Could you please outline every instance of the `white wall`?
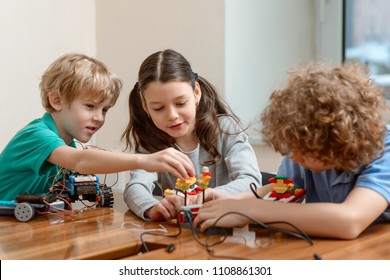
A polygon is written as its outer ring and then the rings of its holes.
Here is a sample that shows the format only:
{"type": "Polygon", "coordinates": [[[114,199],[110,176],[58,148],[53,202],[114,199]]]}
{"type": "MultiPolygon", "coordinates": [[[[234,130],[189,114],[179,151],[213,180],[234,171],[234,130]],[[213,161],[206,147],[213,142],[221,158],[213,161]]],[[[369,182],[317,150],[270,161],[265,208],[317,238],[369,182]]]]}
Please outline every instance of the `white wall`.
{"type": "Polygon", "coordinates": [[[0,98],[0,152],[18,130],[32,120],[41,116],[44,112],[41,103],[39,87],[40,77],[52,61],[64,53],[74,51],[81,52],[92,56],[96,56],[95,23],[95,0],[89,0],[36,0],[32,1],[26,0],[0,0],[0,98]]]}
{"type": "MultiPolygon", "coordinates": [[[[0,128],[0,152],[17,131],[31,120],[41,116],[44,111],[41,106],[38,84],[43,72],[53,60],[64,53],[72,51],[82,52],[100,59],[123,80],[124,86],[117,104],[108,114],[106,124],[97,135],[96,144],[106,149],[121,150],[120,136],[128,121],[127,97],[136,80],[138,68],[147,55],[166,48],[173,48],[184,54],[192,64],[194,71],[207,78],[227,99],[233,109],[245,123],[256,122],[266,103],[269,95],[286,76],[287,69],[300,62],[320,57],[330,56],[329,51],[340,43],[329,37],[322,38],[317,35],[325,29],[332,34],[340,32],[338,16],[334,21],[332,7],[338,6],[339,0],[192,0],[82,0],[0,0],[0,128]],[[322,25],[315,25],[319,17],[318,7],[322,5],[325,9],[322,25]]],[[[251,135],[252,142],[258,142],[259,133],[255,132],[251,135]]]]}
{"type": "Polygon", "coordinates": [[[121,77],[124,83],[123,90],[116,105],[109,112],[105,125],[99,132],[97,139],[97,144],[103,147],[108,147],[112,149],[121,150],[123,146],[119,139],[128,122],[129,111],[127,103],[130,91],[136,82],[139,68],[143,60],[152,53],[168,48],[172,48],[183,54],[191,63],[193,70],[213,83],[223,95],[224,88],[224,0],[163,0],[150,0],[146,1],[138,0],[96,0],[97,14],[97,52],[98,58],[110,65],[113,71],[121,77]]]}
{"type": "Polygon", "coordinates": [[[269,96],[280,84],[286,77],[287,70],[299,63],[315,59],[315,15],[314,2],[310,0],[275,0],[271,1],[265,0],[248,0],[242,1],[226,0],[226,19],[225,32],[226,36],[225,55],[225,86],[227,99],[232,108],[245,124],[251,124],[250,137],[251,143],[261,143],[260,134],[257,130],[260,126],[259,117],[267,103],[269,96]]]}
{"type": "Polygon", "coordinates": [[[343,24],[343,10],[342,12],[343,1],[339,0],[315,0],[316,32],[316,59],[332,64],[339,64],[342,60],[342,42],[343,32],[342,28],[343,24]]]}

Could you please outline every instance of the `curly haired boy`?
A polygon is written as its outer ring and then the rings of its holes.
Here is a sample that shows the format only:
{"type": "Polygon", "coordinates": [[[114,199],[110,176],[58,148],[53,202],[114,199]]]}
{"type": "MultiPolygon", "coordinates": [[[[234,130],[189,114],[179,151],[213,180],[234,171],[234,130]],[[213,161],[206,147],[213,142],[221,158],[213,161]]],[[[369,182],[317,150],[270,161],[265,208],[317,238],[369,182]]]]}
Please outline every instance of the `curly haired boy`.
{"type": "MultiPolygon", "coordinates": [[[[365,67],[350,62],[337,67],[331,67],[318,63],[309,63],[289,72],[287,87],[272,93],[269,104],[265,109],[261,118],[263,125],[262,132],[265,142],[284,156],[278,171],[278,176],[287,176],[306,190],[306,203],[281,203],[254,198],[252,193],[237,195],[233,197],[210,192],[207,199],[216,199],[205,204],[199,212],[194,224],[204,230],[211,226],[224,212],[237,211],[263,222],[284,221],[291,223],[310,235],[343,239],[352,239],[357,238],[372,222],[390,221],[390,127],[385,124],[383,116],[386,107],[381,88],[370,79],[365,67]],[[217,198],[233,198],[228,202],[217,198]]],[[[229,227],[245,225],[250,222],[247,218],[237,215],[226,215],[216,225],[229,227]]],[[[258,190],[260,195],[267,193],[268,185],[258,190]]]]}

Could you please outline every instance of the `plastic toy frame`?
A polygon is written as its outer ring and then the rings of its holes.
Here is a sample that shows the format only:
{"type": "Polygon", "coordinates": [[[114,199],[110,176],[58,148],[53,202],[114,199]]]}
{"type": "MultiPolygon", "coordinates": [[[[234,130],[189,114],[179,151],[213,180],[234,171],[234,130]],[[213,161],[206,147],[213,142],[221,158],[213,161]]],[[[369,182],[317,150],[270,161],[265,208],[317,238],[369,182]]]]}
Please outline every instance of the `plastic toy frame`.
{"type": "Polygon", "coordinates": [[[60,209],[64,209],[65,205],[64,201],[58,200],[48,204],[42,203],[18,202],[13,200],[11,201],[0,201],[0,214],[5,215],[14,215],[17,220],[21,222],[25,222],[29,221],[35,217],[37,211],[44,212],[51,212],[56,211],[60,209]]]}
{"type": "Polygon", "coordinates": [[[283,202],[301,202],[304,198],[306,191],[302,188],[298,187],[294,185],[292,180],[286,177],[282,176],[276,176],[269,179],[268,181],[273,184],[273,190],[265,195],[263,199],[267,200],[283,202]]]}
{"type": "Polygon", "coordinates": [[[67,209],[71,208],[71,203],[81,200],[87,200],[91,202],[97,202],[95,206],[106,207],[112,207],[114,201],[112,189],[104,184],[100,184],[97,176],[93,175],[88,175],[70,172],[66,172],[62,178],[51,188],[49,193],[40,195],[30,194],[20,194],[15,200],[7,201],[0,201],[0,215],[14,215],[17,220],[23,222],[27,222],[34,218],[35,214],[41,212],[54,212],[63,209],[67,209]]]}
{"type": "Polygon", "coordinates": [[[179,211],[177,218],[177,219],[180,224],[185,226],[186,225],[189,223],[193,223],[193,222],[197,215],[199,210],[202,206],[201,204],[198,204],[196,205],[182,206],[179,211]]]}

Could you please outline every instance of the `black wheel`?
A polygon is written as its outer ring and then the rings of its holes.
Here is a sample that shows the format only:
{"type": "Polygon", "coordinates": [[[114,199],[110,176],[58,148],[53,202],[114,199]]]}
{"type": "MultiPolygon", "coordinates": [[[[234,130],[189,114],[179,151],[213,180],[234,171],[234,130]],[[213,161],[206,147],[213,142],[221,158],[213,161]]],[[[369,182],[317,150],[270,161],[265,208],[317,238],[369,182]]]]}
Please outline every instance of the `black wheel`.
{"type": "Polygon", "coordinates": [[[102,198],[100,202],[100,206],[103,207],[113,207],[114,202],[114,198],[112,188],[105,185],[104,184],[102,191],[102,198]]]}
{"type": "Polygon", "coordinates": [[[21,221],[22,222],[26,222],[32,219],[35,215],[35,210],[31,204],[27,202],[23,202],[18,204],[17,204],[14,210],[14,214],[17,220],[21,221]]]}

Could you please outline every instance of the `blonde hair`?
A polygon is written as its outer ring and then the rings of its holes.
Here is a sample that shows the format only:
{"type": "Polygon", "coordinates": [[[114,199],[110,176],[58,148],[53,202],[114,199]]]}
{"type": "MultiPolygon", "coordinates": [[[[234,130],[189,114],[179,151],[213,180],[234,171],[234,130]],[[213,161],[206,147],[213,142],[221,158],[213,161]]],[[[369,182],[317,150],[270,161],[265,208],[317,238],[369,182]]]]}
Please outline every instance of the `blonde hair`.
{"type": "Polygon", "coordinates": [[[49,92],[58,91],[62,97],[64,97],[67,103],[70,104],[82,94],[87,94],[93,98],[98,98],[101,102],[111,96],[112,100],[111,107],[115,104],[119,95],[122,85],[121,81],[112,73],[111,73],[103,63],[95,59],[82,54],[74,53],[70,53],[60,57],[51,64],[45,72],[42,77],[40,84],[42,103],[47,112],[53,112],[54,110],[49,101],[48,96],[49,92]]]}
{"type": "Polygon", "coordinates": [[[386,103],[382,95],[382,89],[370,79],[366,68],[359,64],[347,63],[337,67],[329,67],[319,63],[309,63],[289,72],[288,84],[284,89],[273,92],[270,98],[270,103],[264,111],[261,117],[263,124],[262,132],[265,142],[284,155],[291,151],[316,158],[325,163],[334,165],[336,169],[347,170],[354,170],[360,165],[367,164],[384,151],[384,137],[386,129],[382,114],[386,107],[386,103]]]}

